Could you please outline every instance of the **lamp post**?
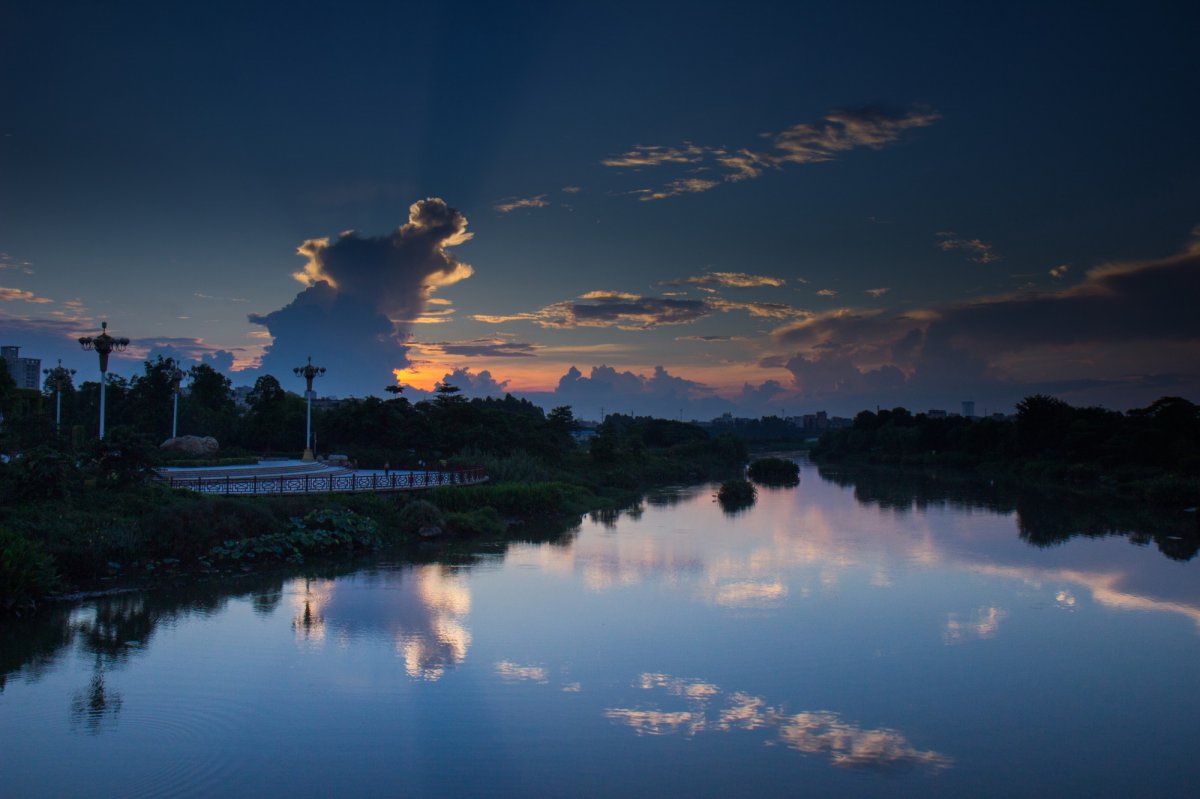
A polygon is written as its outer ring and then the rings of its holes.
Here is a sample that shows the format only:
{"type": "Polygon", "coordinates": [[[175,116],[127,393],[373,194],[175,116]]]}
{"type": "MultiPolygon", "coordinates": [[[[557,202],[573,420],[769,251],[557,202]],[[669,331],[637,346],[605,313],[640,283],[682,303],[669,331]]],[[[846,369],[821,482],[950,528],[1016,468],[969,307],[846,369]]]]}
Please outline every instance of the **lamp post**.
{"type": "Polygon", "coordinates": [[[172,387],[173,399],[173,412],[172,431],[171,438],[177,438],[177,429],[179,398],[181,391],[181,382],[184,376],[184,372],[177,367],[173,367],[170,375],[172,387]]]}
{"type": "Polygon", "coordinates": [[[64,368],[60,359],[58,359],[58,365],[50,369],[43,369],[43,373],[47,376],[47,382],[54,386],[56,401],[56,434],[60,431],[61,421],[61,393],[71,381],[71,377],[75,374],[77,370],[64,368]]]}
{"type": "Polygon", "coordinates": [[[308,461],[313,461],[311,425],[311,412],[313,393],[313,379],[325,373],[326,369],[322,367],[313,366],[309,355],[307,364],[302,367],[297,367],[293,370],[295,375],[302,376],[306,379],[306,397],[307,401],[306,418],[306,430],[305,449],[301,460],[308,461]]]}
{"type": "Polygon", "coordinates": [[[100,335],[95,337],[80,337],[78,341],[84,350],[94,350],[98,353],[101,376],[100,387],[100,411],[99,438],[103,440],[105,433],[105,390],[109,356],[112,351],[123,351],[130,343],[128,338],[116,338],[107,334],[107,321],[102,323],[102,331],[100,335]]]}

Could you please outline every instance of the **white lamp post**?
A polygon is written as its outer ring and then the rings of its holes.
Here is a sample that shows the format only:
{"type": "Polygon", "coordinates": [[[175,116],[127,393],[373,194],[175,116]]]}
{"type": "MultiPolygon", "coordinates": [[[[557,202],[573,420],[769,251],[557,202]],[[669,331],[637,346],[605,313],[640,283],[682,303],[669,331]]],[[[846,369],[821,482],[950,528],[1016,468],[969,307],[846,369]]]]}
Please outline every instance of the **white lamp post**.
{"type": "Polygon", "coordinates": [[[322,367],[313,366],[309,355],[307,364],[302,367],[296,367],[293,371],[298,376],[303,376],[306,380],[306,397],[307,401],[306,418],[306,428],[305,449],[302,458],[305,462],[314,460],[312,448],[311,417],[311,411],[313,395],[313,379],[325,373],[326,369],[322,367]]]}
{"type": "Polygon", "coordinates": [[[60,359],[58,359],[58,365],[53,368],[43,370],[49,383],[54,386],[56,401],[56,433],[60,432],[61,420],[61,394],[65,387],[70,384],[71,378],[77,370],[64,368],[60,359]]]}
{"type": "Polygon", "coordinates": [[[123,351],[130,343],[128,338],[115,338],[107,335],[107,321],[102,323],[102,331],[100,335],[95,337],[80,337],[78,340],[84,350],[94,350],[98,353],[101,376],[100,387],[100,411],[99,438],[103,440],[105,433],[105,390],[109,356],[112,351],[123,351]]]}

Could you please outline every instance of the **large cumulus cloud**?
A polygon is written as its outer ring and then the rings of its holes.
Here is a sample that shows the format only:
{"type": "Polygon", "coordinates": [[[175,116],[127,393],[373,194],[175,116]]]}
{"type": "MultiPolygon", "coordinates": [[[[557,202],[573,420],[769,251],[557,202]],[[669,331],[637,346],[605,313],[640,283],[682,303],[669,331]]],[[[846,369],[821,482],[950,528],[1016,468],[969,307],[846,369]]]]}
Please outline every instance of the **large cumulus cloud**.
{"type": "Polygon", "coordinates": [[[465,216],[440,199],[430,198],[411,204],[408,221],[386,236],[363,236],[349,230],[336,238],[307,239],[297,250],[308,262],[292,276],[307,286],[287,306],[266,314],[249,314],[249,320],[266,328],[274,339],[264,352],[261,370],[281,378],[311,355],[316,363],[329,367],[327,390],[331,393],[379,393],[384,386],[395,381],[391,371],[409,365],[405,340],[412,324],[420,317],[435,290],[469,277],[473,270],[448,250],[471,239],[465,216]]]}

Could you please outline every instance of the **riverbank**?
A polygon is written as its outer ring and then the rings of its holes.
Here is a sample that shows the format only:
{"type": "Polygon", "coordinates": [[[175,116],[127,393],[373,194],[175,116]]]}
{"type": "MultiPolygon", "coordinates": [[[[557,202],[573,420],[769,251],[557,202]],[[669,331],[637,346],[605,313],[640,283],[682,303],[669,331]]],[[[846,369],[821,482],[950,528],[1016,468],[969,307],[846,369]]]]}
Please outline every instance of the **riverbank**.
{"type": "Polygon", "coordinates": [[[586,513],[626,507],[655,485],[694,483],[724,477],[742,468],[746,449],[723,438],[662,447],[637,447],[606,452],[599,458],[582,451],[569,452],[552,461],[518,452],[503,457],[469,452],[456,459],[480,465],[490,477],[485,485],[435,488],[399,494],[323,494],[288,496],[215,496],[167,487],[132,473],[101,478],[75,471],[58,455],[32,458],[4,476],[3,493],[12,500],[0,505],[0,612],[31,608],[54,597],[85,590],[106,590],[127,586],[145,587],[194,575],[236,574],[319,559],[357,556],[366,551],[424,541],[447,542],[466,538],[503,540],[527,536],[531,530],[569,530],[586,513]]]}

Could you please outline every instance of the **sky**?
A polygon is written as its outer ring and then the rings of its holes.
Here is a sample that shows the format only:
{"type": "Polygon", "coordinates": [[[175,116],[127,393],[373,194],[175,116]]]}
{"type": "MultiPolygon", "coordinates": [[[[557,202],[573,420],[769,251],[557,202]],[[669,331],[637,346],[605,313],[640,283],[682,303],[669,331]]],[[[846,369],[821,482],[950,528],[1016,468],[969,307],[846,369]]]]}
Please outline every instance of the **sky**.
{"type": "Polygon", "coordinates": [[[96,380],[98,361],[75,341],[101,327],[133,342],[110,368],[129,377],[157,354],[214,366],[243,386],[268,373],[299,393],[304,382],[290,371],[311,359],[328,370],[315,385],[322,396],[381,396],[397,381],[414,400],[447,380],[471,396],[515,394],[592,420],[612,411],[694,419],[890,407],[1007,412],[1024,396],[1046,392],[1075,404],[1130,409],[1170,394],[1200,401],[1200,108],[1200,8],[1188,3],[404,3],[100,3],[11,0],[0,7],[0,343],[96,380]]]}

